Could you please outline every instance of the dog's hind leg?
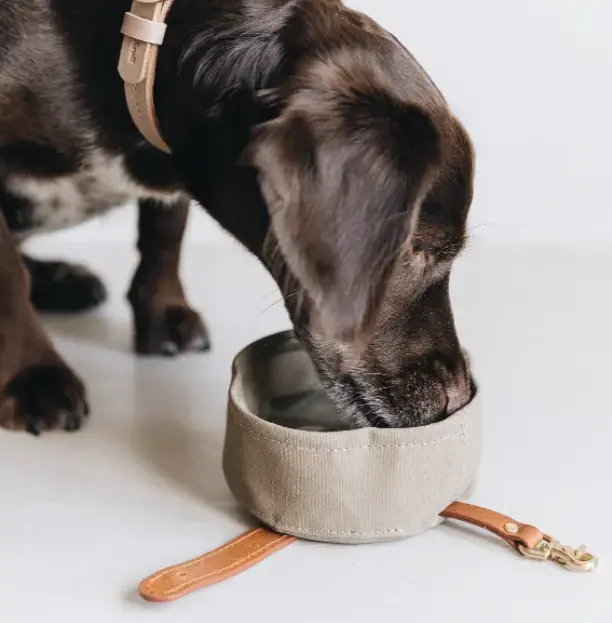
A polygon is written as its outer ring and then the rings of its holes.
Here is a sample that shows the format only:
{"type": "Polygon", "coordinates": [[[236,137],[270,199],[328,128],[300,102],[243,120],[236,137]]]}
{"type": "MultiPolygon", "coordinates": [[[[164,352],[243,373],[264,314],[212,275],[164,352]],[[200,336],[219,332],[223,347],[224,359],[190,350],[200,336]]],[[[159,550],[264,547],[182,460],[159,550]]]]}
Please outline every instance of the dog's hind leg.
{"type": "Polygon", "coordinates": [[[141,259],[128,294],[134,316],[134,346],[137,353],[145,355],[161,354],[167,356],[173,356],[185,351],[204,351],[211,347],[206,327],[198,313],[191,308],[186,299],[179,275],[180,253],[189,210],[189,199],[183,196],[173,206],[153,200],[144,200],[139,203],[139,229],[138,248],[141,259]]]}
{"type": "Polygon", "coordinates": [[[36,435],[45,430],[59,428],[69,431],[74,431],[80,428],[88,414],[84,385],[59,356],[38,320],[29,298],[29,275],[20,257],[1,210],[0,211],[0,427],[27,431],[36,435]]]}

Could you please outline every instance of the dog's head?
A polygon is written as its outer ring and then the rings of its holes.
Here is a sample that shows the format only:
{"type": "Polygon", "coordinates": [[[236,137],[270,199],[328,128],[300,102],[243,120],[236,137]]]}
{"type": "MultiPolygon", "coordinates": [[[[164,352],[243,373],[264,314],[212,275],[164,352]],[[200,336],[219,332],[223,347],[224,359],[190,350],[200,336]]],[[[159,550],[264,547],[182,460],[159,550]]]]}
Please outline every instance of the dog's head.
{"type": "Polygon", "coordinates": [[[258,171],[261,190],[269,209],[271,226],[265,258],[282,288],[298,334],[309,349],[329,394],[339,407],[359,424],[387,427],[420,425],[437,421],[464,406],[472,398],[473,388],[468,366],[456,334],[449,298],[449,279],[452,263],[463,245],[468,211],[472,199],[473,154],[467,134],[449,111],[440,94],[411,56],[389,35],[365,33],[361,36],[301,65],[288,85],[268,96],[278,100],[278,116],[256,129],[246,157],[258,171]]]}

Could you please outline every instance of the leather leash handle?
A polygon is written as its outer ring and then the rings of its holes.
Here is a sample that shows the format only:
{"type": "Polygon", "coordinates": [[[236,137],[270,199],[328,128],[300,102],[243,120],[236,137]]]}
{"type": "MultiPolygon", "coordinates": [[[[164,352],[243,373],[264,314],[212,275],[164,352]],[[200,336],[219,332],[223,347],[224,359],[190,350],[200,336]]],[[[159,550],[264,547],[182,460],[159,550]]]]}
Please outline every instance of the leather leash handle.
{"type": "MultiPolygon", "coordinates": [[[[263,527],[250,530],[223,546],[199,558],[170,567],[152,575],[140,584],[139,593],[145,600],[157,602],[169,602],[185,596],[194,591],[228,579],[260,562],[269,556],[296,541],[295,537],[280,534],[263,527]]],[[[441,513],[442,517],[469,523],[499,536],[524,556],[538,560],[554,560],[569,570],[590,571],[596,568],[597,559],[583,548],[574,549],[561,544],[533,526],[517,522],[509,517],[488,509],[456,501],[441,513]]]]}
{"type": "Polygon", "coordinates": [[[530,525],[520,523],[509,517],[488,509],[461,502],[454,502],[440,514],[443,518],[458,520],[478,527],[488,531],[502,538],[515,549],[519,551],[519,546],[532,550],[545,539],[545,534],[540,530],[530,525]]]}
{"type": "Polygon", "coordinates": [[[264,528],[257,528],[248,531],[225,545],[205,555],[190,561],[167,568],[152,575],[140,584],[139,593],[145,600],[155,602],[169,602],[185,596],[197,590],[225,580],[249,568],[295,541],[295,537],[279,534],[264,528]]]}
{"type": "Polygon", "coordinates": [[[587,551],[584,545],[577,548],[561,544],[558,540],[549,536],[533,526],[520,523],[509,517],[488,509],[461,502],[455,502],[440,514],[443,518],[453,519],[468,523],[484,529],[500,537],[526,558],[542,561],[552,560],[570,571],[588,572],[595,570],[598,564],[598,558],[587,551]]]}

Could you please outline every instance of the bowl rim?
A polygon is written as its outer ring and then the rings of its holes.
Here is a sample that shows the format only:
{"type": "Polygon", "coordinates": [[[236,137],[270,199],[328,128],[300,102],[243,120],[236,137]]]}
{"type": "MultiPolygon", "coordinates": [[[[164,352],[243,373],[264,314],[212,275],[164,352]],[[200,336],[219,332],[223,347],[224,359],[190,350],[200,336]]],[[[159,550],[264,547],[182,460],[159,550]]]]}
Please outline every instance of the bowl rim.
{"type": "Polygon", "coordinates": [[[449,439],[445,432],[456,431],[459,419],[469,417],[470,413],[480,409],[480,391],[475,383],[474,396],[469,403],[443,420],[422,426],[398,428],[384,428],[368,427],[337,431],[307,431],[283,426],[265,419],[248,409],[244,403],[244,395],[240,388],[242,381],[240,359],[251,350],[268,343],[272,346],[289,337],[296,338],[292,330],[284,330],[259,339],[244,347],[234,358],[232,364],[232,376],[228,393],[228,407],[237,410],[257,432],[262,435],[266,432],[273,438],[284,437],[289,445],[289,439],[317,444],[324,439],[340,438],[357,441],[361,438],[367,437],[371,443],[385,445],[404,445],[408,439],[434,436],[428,443],[449,439]],[[443,433],[441,437],[435,438],[436,432],[443,433]]]}

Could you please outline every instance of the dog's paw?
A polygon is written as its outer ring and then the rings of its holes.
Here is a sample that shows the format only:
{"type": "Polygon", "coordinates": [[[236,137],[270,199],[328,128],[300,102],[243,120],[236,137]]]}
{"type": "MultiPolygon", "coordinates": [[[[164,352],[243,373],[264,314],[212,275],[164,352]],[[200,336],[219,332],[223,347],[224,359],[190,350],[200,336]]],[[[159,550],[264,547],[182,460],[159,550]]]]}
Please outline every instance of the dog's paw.
{"type": "Polygon", "coordinates": [[[0,394],[0,427],[16,430],[24,430],[36,436],[47,430],[60,429],[71,432],[79,430],[89,415],[89,408],[87,404],[85,386],[67,366],[60,364],[32,366],[21,371],[6,385],[0,394]]]}
{"type": "Polygon", "coordinates": [[[103,283],[97,276],[81,265],[54,261],[40,261],[27,257],[23,257],[31,277],[31,288],[30,297],[33,305],[38,311],[50,313],[75,313],[88,311],[98,306],[107,299],[107,291],[103,283]]]}
{"type": "Polygon", "coordinates": [[[202,319],[198,313],[186,305],[176,305],[162,306],[158,304],[145,310],[135,310],[134,314],[135,328],[135,351],[141,355],[160,355],[172,357],[185,352],[195,352],[208,351],[211,345],[207,329],[202,319]]]}

